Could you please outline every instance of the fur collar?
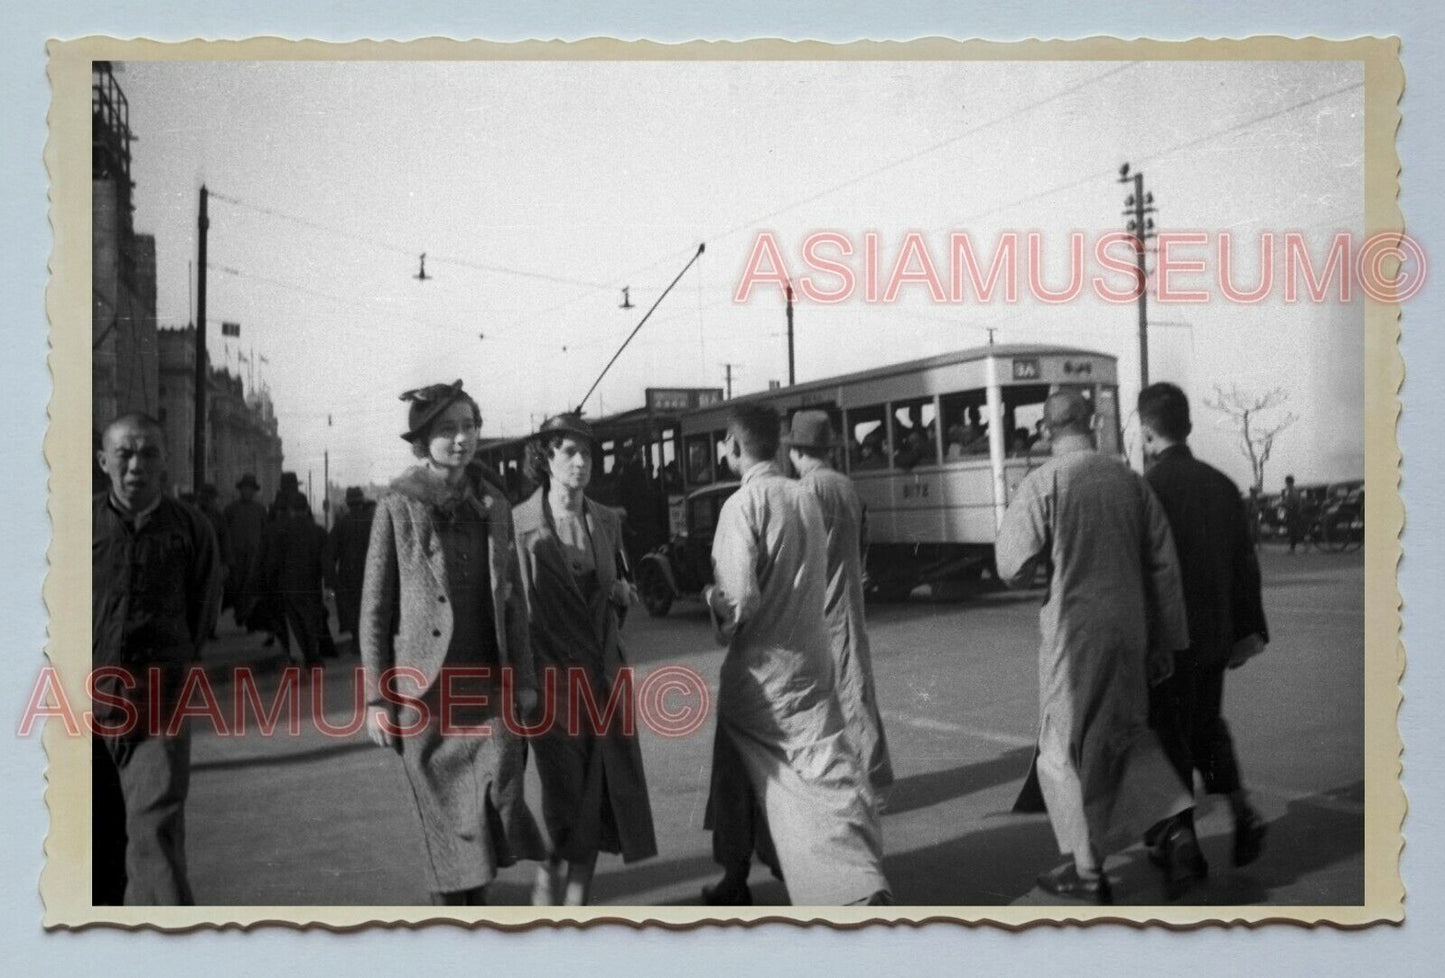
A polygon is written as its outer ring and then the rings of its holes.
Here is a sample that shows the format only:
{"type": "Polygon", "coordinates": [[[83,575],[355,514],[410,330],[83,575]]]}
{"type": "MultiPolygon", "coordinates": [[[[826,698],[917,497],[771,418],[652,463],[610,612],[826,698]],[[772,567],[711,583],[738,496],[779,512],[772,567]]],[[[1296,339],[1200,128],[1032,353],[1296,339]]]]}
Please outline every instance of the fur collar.
{"type": "MultiPolygon", "coordinates": [[[[411,500],[444,514],[453,515],[463,504],[471,504],[479,514],[485,516],[490,508],[491,499],[485,495],[479,496],[472,481],[467,480],[457,487],[450,486],[433,474],[423,465],[417,465],[410,468],[392,482],[390,488],[395,492],[411,500]]],[[[483,489],[487,488],[484,482],[483,489]]]]}

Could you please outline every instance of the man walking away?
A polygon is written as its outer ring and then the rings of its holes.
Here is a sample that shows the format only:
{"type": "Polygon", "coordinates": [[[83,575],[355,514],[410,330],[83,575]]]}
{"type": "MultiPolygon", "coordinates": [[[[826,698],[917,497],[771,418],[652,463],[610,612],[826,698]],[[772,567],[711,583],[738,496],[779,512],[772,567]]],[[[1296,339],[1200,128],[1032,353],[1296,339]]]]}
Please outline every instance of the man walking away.
{"type": "Polygon", "coordinates": [[[1169,519],[1178,555],[1189,628],[1189,651],[1176,656],[1174,676],[1151,689],[1150,718],[1185,786],[1192,794],[1195,769],[1201,773],[1205,792],[1227,795],[1234,819],[1233,864],[1249,865],[1260,853],[1266,827],[1248,801],[1229,729],[1221,713],[1225,670],[1238,667],[1262,650],[1269,639],[1262,603],[1260,573],[1247,516],[1236,485],[1222,473],[1194,457],[1186,442],[1192,428],[1187,397],[1178,386],[1159,382],[1140,392],[1138,408],[1149,482],[1169,519]]]}
{"type": "Polygon", "coordinates": [[[709,812],[716,858],[725,868],[724,881],[704,895],[710,903],[750,903],[745,877],[756,831],[769,830],[772,846],[759,845],[759,854],[786,883],[791,901],[799,905],[891,904],[882,866],[881,835],[875,800],[860,758],[849,738],[835,691],[825,620],[826,554],[821,512],[815,499],[782,473],[776,461],[781,422],[776,411],[764,405],[741,405],[731,413],[725,445],[728,461],[743,481],[720,511],[712,552],[716,584],[705,593],[721,641],[729,645],[719,679],[717,728],[709,812]],[[739,822],[735,815],[749,806],[754,817],[739,822]]]}
{"type": "MultiPolygon", "coordinates": [[[[1023,479],[1005,515],[995,544],[999,575],[1014,587],[1032,584],[1039,564],[1049,570],[1048,594],[1040,614],[1042,641],[1039,650],[1040,729],[1035,772],[1060,850],[1074,858],[1038,880],[1045,892],[1107,904],[1113,899],[1102,861],[1108,851],[1160,822],[1188,812],[1192,805],[1148,723],[1148,685],[1165,679],[1172,669],[1172,653],[1187,647],[1188,634],[1176,556],[1166,517],[1148,485],[1121,461],[1095,452],[1091,404],[1075,391],[1060,391],[1046,400],[1044,418],[1051,437],[1052,459],[1023,479]]],[[[1162,834],[1166,860],[1166,886],[1171,899],[1198,876],[1199,850],[1190,821],[1181,819],[1162,834]]]]}
{"type": "Polygon", "coordinates": [[[293,638],[301,661],[306,666],[318,665],[327,650],[323,635],[327,630],[323,584],[330,579],[323,560],[326,543],[326,532],[315,522],[305,496],[298,493],[288,498],[289,509],[283,512],[274,524],[267,547],[268,581],[272,582],[281,619],[278,623],[284,649],[290,651],[293,638]]]}
{"type": "Polygon", "coordinates": [[[247,473],[235,484],[240,497],[228,504],[223,513],[227,531],[228,559],[226,586],[231,593],[230,601],[235,622],[238,627],[254,630],[255,626],[251,619],[257,605],[263,554],[263,543],[267,521],[266,508],[254,499],[260,487],[253,474],[247,473]]]}
{"type": "Polygon", "coordinates": [[[327,566],[334,578],[337,613],[340,630],[351,635],[356,641],[360,602],[360,597],[371,525],[375,504],[367,501],[360,486],[351,486],[346,491],[345,500],[347,508],[331,529],[326,557],[327,566]]]}
{"type": "Polygon", "coordinates": [[[823,516],[827,555],[825,609],[831,650],[835,667],[835,683],[844,718],[876,792],[892,784],[895,777],[876,697],[870,647],[865,624],[862,573],[862,531],[863,507],[850,479],[832,468],[828,460],[835,444],[831,422],[824,411],[799,411],[793,416],[788,444],[791,461],[799,474],[799,484],[819,501],[823,516]]]}
{"type": "Polygon", "coordinates": [[[93,496],[92,662],[97,671],[92,769],[92,900],[95,905],[190,905],[194,902],[186,871],[184,817],[190,770],[190,731],[184,723],[173,733],[169,729],[186,671],[195,664],[220,610],[221,574],[215,533],[201,512],[163,494],[166,460],[163,429],[155,419],[139,413],[119,417],[105,429],[98,461],[110,482],[108,491],[93,496]],[[150,671],[160,674],[153,711],[150,671]]]}

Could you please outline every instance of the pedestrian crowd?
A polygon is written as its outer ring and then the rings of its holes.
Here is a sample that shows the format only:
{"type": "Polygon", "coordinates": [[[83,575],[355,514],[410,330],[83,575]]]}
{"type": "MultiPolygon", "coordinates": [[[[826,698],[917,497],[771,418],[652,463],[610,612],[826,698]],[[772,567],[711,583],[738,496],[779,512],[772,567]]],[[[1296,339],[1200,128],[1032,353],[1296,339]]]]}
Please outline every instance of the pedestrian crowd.
{"type": "MultiPolygon", "coordinates": [[[[658,853],[641,748],[631,725],[624,620],[636,599],[620,513],[588,497],[599,444],[577,413],[548,418],[528,444],[527,473],[536,491],[513,507],[504,481],[476,459],[481,412],[459,381],[406,391],[406,440],[416,460],[374,504],[357,488],[328,535],[292,480],[267,511],[249,474],[223,512],[206,486],[191,506],[166,494],[164,434],[153,418],[129,413],[106,428],[97,454],[110,485],[93,500],[93,663],[123,670],[160,669],[161,684],[96,683],[100,724],[128,711],[173,710],[183,672],[196,661],[224,602],[240,626],[267,634],[307,665],[335,652],[323,596],[328,587],[364,666],[368,737],[398,757],[399,790],[412,801],[424,846],[420,874],[436,905],[482,905],[500,868],[535,860],[535,905],[586,905],[601,852],[632,862],[658,853]],[[547,675],[580,674],[592,703],[624,702],[594,725],[549,724],[534,738],[495,720],[509,710],[526,719],[550,709],[547,675]],[[385,678],[399,671],[414,679],[424,721],[406,726],[385,678]],[[541,781],[540,822],[523,792],[529,760],[541,781]],[[453,735],[488,723],[490,735],[453,735]]],[[[1095,450],[1091,402],[1070,390],[1049,396],[1043,421],[1053,456],[1018,485],[997,533],[997,575],[1016,587],[1048,580],[1040,618],[1038,747],[1017,810],[1046,810],[1066,863],[1038,879],[1045,892],[1100,903],[1113,901],[1104,858],[1141,838],[1174,900],[1208,873],[1193,827],[1194,774],[1231,801],[1236,865],[1258,858],[1266,827],[1248,801],[1221,706],[1224,674],[1259,653],[1268,639],[1249,521],[1235,485],[1189,452],[1189,401],[1177,386],[1155,383],[1139,395],[1147,475],[1095,450]]],[[[720,510],[711,553],[715,582],[703,593],[718,642],[724,646],[705,822],[721,877],[700,894],[706,905],[748,905],[753,859],[770,869],[796,905],[890,905],[880,820],[895,773],[877,697],[864,611],[863,508],[850,480],[829,464],[839,442],[824,411],[797,411],[787,427],[772,407],[744,402],[732,410],[722,451],[741,484],[720,510]]],[[[93,899],[96,904],[190,904],[183,817],[189,778],[189,731],[98,730],[93,749],[93,899]]]]}

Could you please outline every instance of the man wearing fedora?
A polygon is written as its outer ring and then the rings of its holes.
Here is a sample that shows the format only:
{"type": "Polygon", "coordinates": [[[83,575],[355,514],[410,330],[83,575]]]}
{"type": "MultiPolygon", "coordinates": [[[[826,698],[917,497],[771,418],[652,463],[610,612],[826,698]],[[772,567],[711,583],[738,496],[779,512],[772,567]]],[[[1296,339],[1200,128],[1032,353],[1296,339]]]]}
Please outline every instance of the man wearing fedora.
{"type": "Polygon", "coordinates": [[[804,410],[794,414],[787,443],[792,463],[799,475],[799,484],[820,502],[826,539],[827,570],[825,611],[835,671],[836,689],[849,734],[858,750],[875,791],[885,788],[895,780],[876,697],[869,642],[865,624],[862,573],[862,540],[863,506],[849,478],[833,469],[829,461],[837,443],[830,420],[823,410],[804,410]]]}
{"type": "Polygon", "coordinates": [[[811,494],[785,476],[776,460],[781,424],[777,411],[766,405],[746,404],[729,412],[726,458],[742,483],[721,508],[712,550],[715,583],[703,592],[720,642],[729,647],[720,671],[711,789],[705,826],[713,831],[714,858],[725,871],[722,881],[704,889],[703,899],[714,906],[751,903],[746,871],[754,853],[785,882],[791,902],[800,905],[884,904],[893,902],[882,866],[882,841],[876,799],[838,702],[825,613],[825,534],[820,507],[811,494]]]}
{"type": "Polygon", "coordinates": [[[222,514],[225,526],[227,571],[226,586],[235,621],[238,627],[247,628],[256,604],[267,512],[265,507],[255,499],[260,487],[254,475],[246,472],[236,484],[239,498],[229,503],[222,514]]]}
{"type": "Polygon", "coordinates": [[[340,515],[330,532],[326,560],[335,584],[335,599],[340,630],[356,638],[366,557],[375,505],[367,500],[360,486],[350,486],[345,493],[346,511],[340,515]]]}

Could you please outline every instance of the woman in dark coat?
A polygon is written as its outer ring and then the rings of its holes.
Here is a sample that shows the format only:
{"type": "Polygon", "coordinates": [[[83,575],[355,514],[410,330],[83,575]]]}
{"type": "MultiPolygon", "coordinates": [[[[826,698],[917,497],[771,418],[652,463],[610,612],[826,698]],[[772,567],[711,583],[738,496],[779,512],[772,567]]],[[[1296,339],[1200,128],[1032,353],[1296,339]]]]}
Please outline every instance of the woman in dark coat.
{"type": "MultiPolygon", "coordinates": [[[[436,905],[484,905],[486,887],[501,867],[547,855],[541,833],[523,798],[524,742],[511,732],[521,714],[536,707],[536,688],[509,509],[501,490],[472,468],[480,422],[480,411],[458,382],[408,392],[402,398],[411,402],[407,439],[421,462],[399,477],[379,502],[372,524],[362,595],[359,642],[365,667],[369,734],[378,745],[397,750],[418,812],[428,858],[428,883],[436,905]],[[389,685],[426,705],[429,721],[419,732],[398,727],[398,707],[381,692],[390,670],[406,670],[389,685]],[[441,714],[442,688],[448,689],[448,717],[441,714]],[[516,709],[502,699],[515,692],[516,709]],[[491,732],[466,731],[486,724],[491,732]]],[[[418,718],[410,706],[400,718],[409,725],[418,718]]]]}
{"type": "Polygon", "coordinates": [[[598,714],[603,713],[626,666],[619,637],[619,615],[634,599],[633,587],[618,574],[622,541],[621,521],[616,511],[586,499],[584,491],[591,477],[594,441],[590,428],[575,415],[561,415],[545,422],[528,453],[529,474],[541,487],[515,510],[516,536],[531,630],[531,642],[543,691],[556,705],[555,722],[533,743],[543,792],[543,817],[551,838],[550,859],[539,871],[533,898],[536,904],[586,905],[598,852],[620,853],[627,863],[657,854],[630,687],[620,686],[621,700],[607,727],[599,730],[580,704],[575,717],[568,718],[568,705],[582,700],[568,694],[568,682],[585,682],[598,714]],[[623,734],[622,718],[632,714],[633,735],[623,734]]]}

